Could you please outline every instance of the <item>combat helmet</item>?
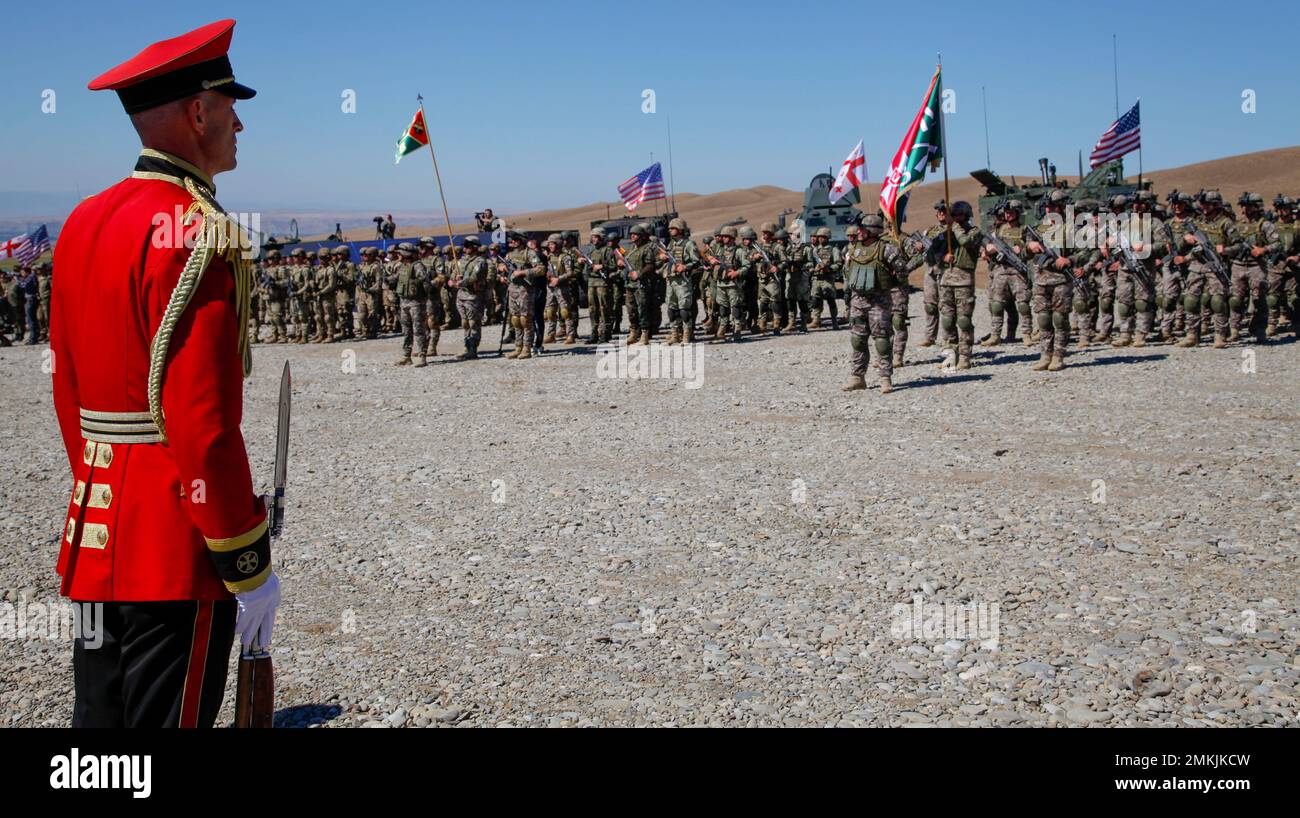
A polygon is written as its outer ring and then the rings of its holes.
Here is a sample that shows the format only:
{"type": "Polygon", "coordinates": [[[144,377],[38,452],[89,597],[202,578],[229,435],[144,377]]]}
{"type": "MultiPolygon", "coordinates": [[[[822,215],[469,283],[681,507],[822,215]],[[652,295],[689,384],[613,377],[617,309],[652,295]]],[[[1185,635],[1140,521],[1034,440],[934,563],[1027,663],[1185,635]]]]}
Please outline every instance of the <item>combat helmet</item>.
{"type": "Polygon", "coordinates": [[[814,237],[823,237],[829,239],[832,237],[832,230],[828,227],[820,227],[813,233],[814,237]]]}
{"type": "Polygon", "coordinates": [[[547,236],[546,243],[550,244],[553,243],[557,245],[562,245],[563,241],[562,237],[560,233],[552,233],[547,236]]]}
{"type": "Polygon", "coordinates": [[[855,240],[859,237],[860,233],[859,225],[851,225],[846,230],[846,235],[851,241],[855,240]]]}
{"type": "Polygon", "coordinates": [[[306,256],[306,252],[304,248],[298,247],[290,251],[290,256],[295,257],[301,258],[306,256]]]}
{"type": "Polygon", "coordinates": [[[462,245],[467,248],[471,246],[476,247],[476,248],[481,246],[481,239],[476,235],[468,235],[463,240],[462,245]]]}
{"type": "Polygon", "coordinates": [[[1222,196],[1220,192],[1216,190],[1210,190],[1203,193],[1201,197],[1202,204],[1216,204],[1221,206],[1223,202],[1222,196]]]}
{"type": "Polygon", "coordinates": [[[955,220],[960,221],[970,218],[973,213],[971,205],[962,199],[953,203],[951,210],[951,214],[955,220]]]}
{"type": "Polygon", "coordinates": [[[744,239],[756,239],[757,235],[753,228],[748,226],[745,226],[740,229],[738,233],[739,238],[744,239]]]}
{"type": "Polygon", "coordinates": [[[678,218],[674,218],[670,220],[668,225],[669,229],[677,229],[683,232],[686,232],[688,228],[684,219],[678,218]]]}
{"type": "Polygon", "coordinates": [[[768,221],[770,222],[765,222],[760,225],[760,232],[771,233],[775,234],[776,230],[778,229],[776,223],[768,221]]]}
{"type": "Polygon", "coordinates": [[[402,242],[397,245],[397,249],[399,253],[405,253],[414,254],[416,251],[416,247],[408,242],[402,242]]]}
{"type": "Polygon", "coordinates": [[[278,260],[281,256],[280,250],[273,248],[268,250],[266,254],[266,260],[278,260]]]}
{"type": "Polygon", "coordinates": [[[629,232],[634,236],[639,235],[648,237],[650,234],[650,228],[644,223],[638,223],[631,228],[629,232]]]}
{"type": "Polygon", "coordinates": [[[863,217],[860,224],[861,232],[874,236],[878,236],[884,231],[884,220],[880,214],[876,213],[872,213],[863,217]]]}
{"type": "Polygon", "coordinates": [[[322,247],[317,250],[316,254],[317,258],[322,259],[326,259],[330,257],[331,252],[327,247],[322,247]]]}
{"type": "Polygon", "coordinates": [[[726,237],[737,238],[737,230],[735,226],[731,225],[726,225],[720,229],[718,235],[722,237],[726,237]]]}
{"type": "Polygon", "coordinates": [[[339,245],[334,248],[332,252],[333,255],[341,255],[347,257],[351,255],[351,251],[349,247],[345,245],[339,245]]]}
{"type": "Polygon", "coordinates": [[[776,230],[775,239],[780,240],[786,240],[790,239],[788,231],[783,228],[776,230]]]}

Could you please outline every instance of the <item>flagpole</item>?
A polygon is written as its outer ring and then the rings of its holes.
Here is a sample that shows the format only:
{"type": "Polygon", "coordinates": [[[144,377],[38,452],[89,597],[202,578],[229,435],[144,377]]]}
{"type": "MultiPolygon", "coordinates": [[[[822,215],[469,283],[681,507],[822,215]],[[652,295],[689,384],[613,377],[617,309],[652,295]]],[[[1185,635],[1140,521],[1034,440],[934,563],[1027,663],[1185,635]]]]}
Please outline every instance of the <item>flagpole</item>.
{"type": "Polygon", "coordinates": [[[434,168],[438,191],[444,213],[444,217],[449,241],[449,246],[453,261],[457,260],[457,255],[449,212],[446,202],[435,152],[428,123],[428,119],[424,109],[422,95],[417,94],[421,118],[424,124],[427,141],[434,168]]]}
{"type": "Polygon", "coordinates": [[[984,125],[986,141],[986,167],[991,169],[991,159],[988,124],[986,88],[981,86],[983,105],[984,125]]]}
{"type": "Polygon", "coordinates": [[[667,127],[668,145],[670,168],[670,177],[669,184],[670,188],[671,208],[673,212],[676,212],[675,199],[675,187],[673,167],[673,157],[671,135],[671,120],[670,115],[666,117],[667,119],[667,127]]]}
{"type": "MultiPolygon", "coordinates": [[[[1142,155],[1142,147],[1139,139],[1139,166],[1138,189],[1141,190],[1142,188],[1143,164],[1142,155]]],[[[1137,104],[1140,105],[1140,98],[1137,99],[1137,104]]],[[[1140,115],[1140,108],[1139,110],[1139,117],[1140,115]]]]}
{"type": "Polygon", "coordinates": [[[1119,105],[1118,76],[1117,47],[1117,34],[1112,34],[1113,52],[1113,66],[1115,97],[1115,104],[1116,120],[1120,118],[1119,105]]]}
{"type": "Polygon", "coordinates": [[[948,167],[948,156],[946,146],[946,123],[943,110],[943,89],[941,52],[937,56],[937,71],[939,79],[939,115],[941,139],[941,145],[944,174],[944,202],[950,217],[946,222],[946,235],[948,256],[952,254],[953,247],[952,224],[952,204],[950,197],[948,167]]]}

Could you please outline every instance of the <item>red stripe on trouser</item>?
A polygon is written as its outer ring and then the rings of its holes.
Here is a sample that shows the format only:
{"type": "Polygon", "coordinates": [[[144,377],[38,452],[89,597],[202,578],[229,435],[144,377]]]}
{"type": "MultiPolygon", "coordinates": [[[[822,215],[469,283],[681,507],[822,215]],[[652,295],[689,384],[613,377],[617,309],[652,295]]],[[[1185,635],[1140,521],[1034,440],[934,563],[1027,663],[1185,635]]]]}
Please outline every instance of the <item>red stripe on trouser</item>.
{"type": "Polygon", "coordinates": [[[193,633],[191,651],[184,685],[179,723],[179,728],[197,728],[213,615],[213,601],[198,601],[193,633]]]}

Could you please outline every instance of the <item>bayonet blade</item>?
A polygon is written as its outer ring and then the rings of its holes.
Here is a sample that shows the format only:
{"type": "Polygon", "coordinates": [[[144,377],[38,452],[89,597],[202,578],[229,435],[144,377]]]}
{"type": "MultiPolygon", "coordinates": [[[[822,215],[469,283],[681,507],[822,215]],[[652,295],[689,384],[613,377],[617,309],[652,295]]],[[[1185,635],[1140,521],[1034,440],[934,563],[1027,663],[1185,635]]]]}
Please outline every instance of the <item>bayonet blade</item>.
{"type": "Polygon", "coordinates": [[[272,538],[278,536],[283,522],[285,506],[285,493],[287,481],[287,463],[290,421],[291,395],[291,375],[289,362],[286,360],[282,373],[279,395],[278,414],[273,475],[273,491],[271,507],[267,510],[271,516],[269,527],[272,538]]]}

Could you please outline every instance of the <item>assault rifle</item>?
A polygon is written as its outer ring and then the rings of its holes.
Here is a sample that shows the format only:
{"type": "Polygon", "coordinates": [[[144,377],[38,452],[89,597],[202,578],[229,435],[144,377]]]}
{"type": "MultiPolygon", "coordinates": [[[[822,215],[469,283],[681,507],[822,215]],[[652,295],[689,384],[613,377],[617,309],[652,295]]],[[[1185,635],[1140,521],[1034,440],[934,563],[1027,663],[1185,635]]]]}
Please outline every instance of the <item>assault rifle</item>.
{"type": "Polygon", "coordinates": [[[984,238],[996,248],[997,260],[1009,265],[1028,280],[1032,278],[1032,274],[1029,268],[1019,256],[994,232],[984,233],[984,238]]]}
{"type": "Polygon", "coordinates": [[[1118,234],[1117,244],[1120,250],[1124,266],[1128,267],[1131,273],[1136,276],[1146,289],[1154,291],[1153,282],[1144,265],[1134,252],[1132,248],[1131,241],[1126,230],[1121,229],[1118,234]]]}
{"type": "MultiPolygon", "coordinates": [[[[1030,241],[1036,242],[1044,248],[1044,252],[1054,269],[1056,261],[1063,257],[1041,235],[1033,226],[1025,225],[1025,236],[1030,241]]],[[[1074,286],[1079,288],[1085,300],[1091,300],[1091,284],[1085,271],[1084,276],[1071,276],[1074,286]]]]}
{"type": "Polygon", "coordinates": [[[1196,238],[1197,243],[1192,252],[1197,255],[1204,261],[1227,291],[1231,290],[1230,274],[1227,267],[1209,240],[1201,229],[1194,226],[1187,231],[1196,238]]]}
{"type": "Polygon", "coordinates": [[[937,284],[941,278],[941,272],[938,265],[930,262],[932,261],[931,254],[933,247],[933,239],[927,236],[922,231],[916,231],[908,235],[908,238],[922,247],[922,254],[925,258],[929,269],[927,273],[937,284]]]}

